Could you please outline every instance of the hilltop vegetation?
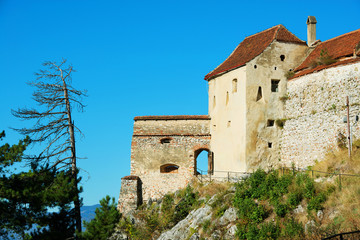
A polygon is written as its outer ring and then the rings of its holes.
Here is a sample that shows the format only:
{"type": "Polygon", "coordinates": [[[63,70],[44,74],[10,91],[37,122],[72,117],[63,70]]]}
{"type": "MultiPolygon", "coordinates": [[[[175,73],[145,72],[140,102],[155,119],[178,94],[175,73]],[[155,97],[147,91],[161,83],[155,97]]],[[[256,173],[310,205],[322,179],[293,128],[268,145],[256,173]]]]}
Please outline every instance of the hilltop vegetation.
{"type": "Polygon", "coordinates": [[[352,160],[348,159],[346,150],[329,154],[325,161],[320,162],[305,172],[273,170],[268,173],[260,169],[243,181],[238,183],[222,183],[216,182],[206,183],[194,182],[185,188],[174,193],[166,195],[163,199],[153,202],[144,203],[131,217],[122,218],[116,228],[116,232],[111,239],[124,239],[126,235],[130,239],[318,239],[338,233],[358,230],[360,226],[360,178],[355,176],[342,177],[341,186],[337,175],[324,174],[320,172],[337,172],[359,174],[360,152],[355,145],[352,160]]]}

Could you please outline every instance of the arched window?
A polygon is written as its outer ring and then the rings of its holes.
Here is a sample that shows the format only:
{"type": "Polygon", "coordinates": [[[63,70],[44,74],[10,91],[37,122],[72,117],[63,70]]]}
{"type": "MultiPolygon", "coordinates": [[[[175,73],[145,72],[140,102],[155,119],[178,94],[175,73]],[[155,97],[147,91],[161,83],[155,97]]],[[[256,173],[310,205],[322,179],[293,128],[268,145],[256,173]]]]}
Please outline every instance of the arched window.
{"type": "Polygon", "coordinates": [[[194,166],[195,170],[194,174],[197,175],[211,174],[212,176],[214,169],[214,163],[213,154],[210,150],[205,148],[203,148],[196,150],[194,153],[194,166]]]}
{"type": "Polygon", "coordinates": [[[179,168],[180,167],[174,164],[163,164],[165,165],[161,165],[160,168],[160,173],[177,173],[179,168]]]}

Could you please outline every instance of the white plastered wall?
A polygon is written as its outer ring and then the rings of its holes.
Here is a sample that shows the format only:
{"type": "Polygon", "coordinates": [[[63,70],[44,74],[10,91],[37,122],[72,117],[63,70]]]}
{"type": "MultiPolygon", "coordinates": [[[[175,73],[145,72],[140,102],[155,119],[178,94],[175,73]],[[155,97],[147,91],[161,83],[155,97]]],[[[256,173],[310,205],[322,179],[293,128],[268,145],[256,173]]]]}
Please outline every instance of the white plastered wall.
{"type": "Polygon", "coordinates": [[[214,175],[221,175],[221,171],[235,171],[233,172],[245,171],[246,168],[245,157],[246,117],[246,75],[245,66],[231,71],[209,81],[209,114],[211,118],[210,130],[211,134],[211,149],[214,154],[214,175]],[[237,91],[234,93],[233,86],[233,80],[237,79],[237,91]],[[227,93],[228,95],[228,103],[227,100],[227,93]],[[215,97],[215,105],[214,102],[214,95],[215,97]]]}

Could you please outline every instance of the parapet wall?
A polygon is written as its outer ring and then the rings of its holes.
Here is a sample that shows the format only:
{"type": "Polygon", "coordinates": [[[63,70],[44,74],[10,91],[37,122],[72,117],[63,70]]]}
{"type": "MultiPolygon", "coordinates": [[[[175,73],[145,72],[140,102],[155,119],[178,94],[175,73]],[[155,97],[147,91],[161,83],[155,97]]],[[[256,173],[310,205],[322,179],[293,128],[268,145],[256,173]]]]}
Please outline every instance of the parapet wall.
{"type": "Polygon", "coordinates": [[[199,115],[201,116],[159,116],[137,117],[135,119],[131,150],[131,175],[139,176],[143,184],[142,187],[143,198],[145,201],[149,199],[157,199],[169,192],[173,192],[186,186],[191,180],[194,175],[195,169],[195,151],[201,149],[210,150],[210,129],[209,131],[210,120],[208,116],[199,115]]]}
{"type": "Polygon", "coordinates": [[[350,121],[352,128],[353,138],[360,138],[360,123],[355,121],[355,116],[360,114],[360,63],[348,65],[323,70],[319,72],[293,79],[288,82],[287,91],[288,99],[285,105],[285,116],[286,120],[280,141],[281,164],[290,166],[294,163],[297,167],[306,167],[314,164],[316,160],[322,160],[328,151],[337,150],[339,135],[347,136],[347,124],[342,121],[346,115],[346,96],[350,96],[350,121]]]}

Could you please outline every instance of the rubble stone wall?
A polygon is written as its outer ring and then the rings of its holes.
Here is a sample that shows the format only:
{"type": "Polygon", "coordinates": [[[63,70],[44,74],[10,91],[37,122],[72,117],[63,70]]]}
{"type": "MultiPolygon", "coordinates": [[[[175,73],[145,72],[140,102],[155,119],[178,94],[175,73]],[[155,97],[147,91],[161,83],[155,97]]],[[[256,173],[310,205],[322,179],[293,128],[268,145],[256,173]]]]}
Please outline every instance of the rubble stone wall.
{"type": "Polygon", "coordinates": [[[135,118],[134,129],[134,134],[132,139],[131,154],[131,175],[139,176],[143,184],[142,189],[143,198],[145,201],[149,199],[157,199],[169,192],[173,192],[186,186],[194,176],[196,168],[195,151],[202,149],[210,151],[210,134],[209,125],[210,119],[206,116],[190,116],[182,118],[175,118],[175,116],[168,116],[165,119],[161,117],[157,119],[140,118],[135,118]],[[174,167],[168,172],[161,172],[160,168],[168,165],[174,167]]]}
{"type": "Polygon", "coordinates": [[[347,124],[342,121],[346,115],[346,97],[350,96],[350,121],[354,140],[360,137],[360,123],[355,121],[355,116],[360,114],[360,63],[356,63],[349,65],[341,66],[324,70],[297,78],[288,81],[287,90],[288,99],[285,105],[285,117],[286,121],[282,133],[280,141],[281,163],[283,165],[290,166],[294,164],[298,167],[306,167],[314,164],[316,160],[322,160],[328,151],[338,150],[338,140],[340,135],[347,136],[347,124]]]}

